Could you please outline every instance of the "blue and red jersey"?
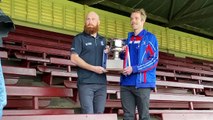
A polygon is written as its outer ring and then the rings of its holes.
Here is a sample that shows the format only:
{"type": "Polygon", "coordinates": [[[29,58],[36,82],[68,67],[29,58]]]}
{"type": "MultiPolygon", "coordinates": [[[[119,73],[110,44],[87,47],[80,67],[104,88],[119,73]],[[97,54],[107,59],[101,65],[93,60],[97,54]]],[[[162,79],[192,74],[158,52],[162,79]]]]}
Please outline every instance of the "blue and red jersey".
{"type": "Polygon", "coordinates": [[[136,37],[134,34],[134,32],[130,32],[126,41],[127,48],[123,58],[124,58],[124,67],[131,66],[132,66],[133,70],[132,74],[126,76],[122,75],[121,76],[121,83],[119,83],[123,86],[134,86],[137,88],[154,88],[156,85],[156,69],[158,61],[158,43],[156,37],[151,33],[145,30],[142,30],[136,37]]]}

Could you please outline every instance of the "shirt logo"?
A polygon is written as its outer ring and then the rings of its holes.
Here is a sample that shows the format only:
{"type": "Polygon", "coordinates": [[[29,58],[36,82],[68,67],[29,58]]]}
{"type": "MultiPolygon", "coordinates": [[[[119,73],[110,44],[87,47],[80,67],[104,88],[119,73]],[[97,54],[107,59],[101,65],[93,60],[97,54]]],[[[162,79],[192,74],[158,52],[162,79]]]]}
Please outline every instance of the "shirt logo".
{"type": "Polygon", "coordinates": [[[143,45],[147,44],[145,43],[147,42],[143,41],[143,45]]]}
{"type": "Polygon", "coordinates": [[[90,42],[84,44],[87,46],[92,45],[92,43],[90,42]]]}
{"type": "Polygon", "coordinates": [[[101,46],[104,46],[104,42],[102,40],[101,42],[101,46]]]}
{"type": "Polygon", "coordinates": [[[75,48],[71,48],[71,50],[75,50],[75,48]]]}

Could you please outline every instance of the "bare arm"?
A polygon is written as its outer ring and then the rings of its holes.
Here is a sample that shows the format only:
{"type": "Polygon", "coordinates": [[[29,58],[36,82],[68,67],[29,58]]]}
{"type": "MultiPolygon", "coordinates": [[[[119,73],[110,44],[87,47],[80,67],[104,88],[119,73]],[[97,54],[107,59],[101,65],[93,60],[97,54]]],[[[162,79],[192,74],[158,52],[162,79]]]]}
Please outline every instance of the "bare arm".
{"type": "Polygon", "coordinates": [[[80,58],[78,54],[74,53],[72,53],[71,56],[71,61],[78,66],[84,69],[95,72],[96,73],[100,74],[104,73],[105,69],[103,67],[99,66],[94,66],[87,63],[81,58],[80,58]]]}

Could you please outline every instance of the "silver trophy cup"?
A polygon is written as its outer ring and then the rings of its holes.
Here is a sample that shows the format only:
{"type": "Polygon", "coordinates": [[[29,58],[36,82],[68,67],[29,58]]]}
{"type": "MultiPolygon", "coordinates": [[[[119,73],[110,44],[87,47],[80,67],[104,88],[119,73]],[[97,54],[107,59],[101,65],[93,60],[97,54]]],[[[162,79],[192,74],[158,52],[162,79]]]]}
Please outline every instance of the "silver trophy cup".
{"type": "Polygon", "coordinates": [[[111,47],[110,51],[112,55],[112,57],[109,57],[106,61],[106,69],[109,70],[113,70],[117,71],[118,69],[118,71],[123,69],[123,59],[122,61],[119,57],[119,51],[120,53],[123,49],[122,50],[123,44],[123,39],[113,39],[111,40],[110,41],[110,49],[111,47]]]}

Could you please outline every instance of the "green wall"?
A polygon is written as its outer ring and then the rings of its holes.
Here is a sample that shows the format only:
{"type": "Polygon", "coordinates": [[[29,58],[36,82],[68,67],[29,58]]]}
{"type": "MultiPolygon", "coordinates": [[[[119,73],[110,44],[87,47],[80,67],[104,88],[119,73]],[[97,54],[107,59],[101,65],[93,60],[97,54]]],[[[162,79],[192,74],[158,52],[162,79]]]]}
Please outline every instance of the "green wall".
{"type": "MultiPolygon", "coordinates": [[[[96,11],[100,15],[101,23],[100,30],[100,34],[108,38],[127,38],[127,32],[131,31],[130,22],[129,17],[123,16],[109,12],[79,4],[65,0],[3,0],[0,4],[0,8],[3,10],[5,14],[9,15],[17,25],[21,25],[55,32],[72,35],[75,35],[83,30],[85,14],[89,11],[96,11]]],[[[179,56],[188,56],[200,58],[205,59],[213,60],[213,40],[208,39],[194,35],[182,32],[159,26],[148,23],[146,23],[145,28],[149,31],[153,33],[157,36],[159,42],[159,46],[160,50],[165,52],[174,53],[179,56]]]]}

